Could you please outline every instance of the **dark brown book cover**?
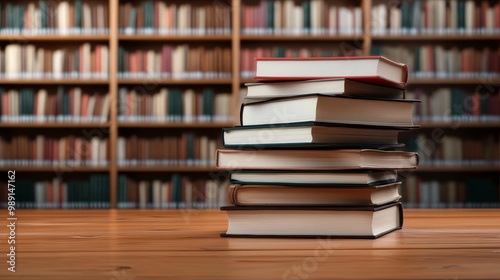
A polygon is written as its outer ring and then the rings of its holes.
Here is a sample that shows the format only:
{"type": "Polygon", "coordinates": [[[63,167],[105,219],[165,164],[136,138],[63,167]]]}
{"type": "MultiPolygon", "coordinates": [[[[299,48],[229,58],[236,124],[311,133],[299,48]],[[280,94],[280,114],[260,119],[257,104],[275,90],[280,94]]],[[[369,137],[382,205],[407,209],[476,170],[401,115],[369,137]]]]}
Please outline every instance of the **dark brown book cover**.
{"type": "Polygon", "coordinates": [[[139,28],[143,28],[144,26],[144,10],[143,5],[138,5],[138,7],[136,7],[137,13],[137,23],[136,27],[139,28]]]}

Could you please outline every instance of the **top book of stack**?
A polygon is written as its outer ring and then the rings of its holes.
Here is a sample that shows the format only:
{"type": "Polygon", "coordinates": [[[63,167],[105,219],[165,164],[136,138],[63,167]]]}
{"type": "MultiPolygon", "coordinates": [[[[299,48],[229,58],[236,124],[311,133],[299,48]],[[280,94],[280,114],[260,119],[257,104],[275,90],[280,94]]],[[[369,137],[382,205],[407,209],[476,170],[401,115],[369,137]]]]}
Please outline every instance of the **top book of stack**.
{"type": "Polygon", "coordinates": [[[395,87],[404,88],[407,82],[408,74],[408,70],[405,64],[395,62],[382,56],[355,56],[353,57],[312,57],[304,58],[256,58],[256,69],[255,80],[261,81],[300,80],[305,80],[331,78],[346,78],[395,87]]]}

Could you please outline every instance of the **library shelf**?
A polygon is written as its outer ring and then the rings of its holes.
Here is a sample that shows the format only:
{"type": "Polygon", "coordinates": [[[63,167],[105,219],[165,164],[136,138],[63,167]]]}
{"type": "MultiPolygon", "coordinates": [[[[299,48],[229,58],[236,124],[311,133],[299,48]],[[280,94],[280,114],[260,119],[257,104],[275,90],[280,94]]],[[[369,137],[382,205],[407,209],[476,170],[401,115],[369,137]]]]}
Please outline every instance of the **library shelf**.
{"type": "Polygon", "coordinates": [[[342,34],[336,35],[338,34],[326,35],[282,35],[278,34],[268,35],[269,34],[261,35],[246,34],[244,35],[240,35],[240,39],[243,41],[354,41],[352,40],[358,41],[363,39],[363,35],[346,35],[342,34]]]}
{"type": "Polygon", "coordinates": [[[490,41],[488,40],[499,41],[500,34],[455,34],[451,33],[449,34],[443,33],[445,34],[416,34],[394,35],[390,34],[378,35],[372,35],[371,37],[372,41],[402,41],[406,42],[411,41],[468,41],[472,40],[477,41],[490,41]]]}
{"type": "Polygon", "coordinates": [[[25,77],[27,78],[17,79],[4,78],[0,79],[0,84],[5,85],[109,85],[109,79],[86,79],[82,78],[78,79],[70,78],[52,79],[44,78],[35,78],[25,77]]]}
{"type": "Polygon", "coordinates": [[[500,165],[491,165],[485,166],[487,165],[467,166],[447,166],[425,165],[420,165],[414,172],[428,173],[447,172],[457,173],[460,172],[500,172],[500,165]]]}
{"type": "Polygon", "coordinates": [[[145,84],[149,86],[157,84],[160,85],[214,85],[232,85],[232,78],[225,78],[203,79],[173,79],[157,78],[159,79],[151,78],[118,78],[118,84],[123,85],[138,85],[145,84]]]}
{"type": "Polygon", "coordinates": [[[500,128],[500,121],[460,121],[457,120],[453,121],[445,121],[447,122],[441,121],[417,122],[416,124],[420,125],[420,128],[424,129],[427,128],[447,128],[451,129],[472,128],[500,128]]]}
{"type": "Polygon", "coordinates": [[[15,34],[11,35],[1,34],[0,37],[0,42],[4,42],[7,41],[13,43],[17,42],[20,43],[33,41],[40,42],[78,42],[82,41],[91,42],[104,42],[109,41],[109,34],[57,34],[45,35],[24,33],[22,34],[15,34]]]}
{"type": "Polygon", "coordinates": [[[110,122],[0,122],[0,128],[106,128],[110,127],[110,122]]]}
{"type": "Polygon", "coordinates": [[[88,173],[95,172],[109,172],[109,166],[77,166],[63,165],[59,166],[54,166],[0,166],[0,170],[3,171],[14,170],[18,172],[52,172],[56,173],[61,172],[90,172],[88,173]]]}
{"type": "Polygon", "coordinates": [[[212,172],[222,172],[213,166],[118,166],[118,172],[172,172],[170,173],[179,172],[201,173],[212,172]]]}
{"type": "Polygon", "coordinates": [[[123,41],[159,41],[163,42],[172,41],[227,41],[231,41],[232,37],[230,34],[226,35],[189,35],[155,34],[133,34],[129,35],[125,34],[118,35],[118,40],[123,41]]]}
{"type": "Polygon", "coordinates": [[[234,122],[118,122],[118,127],[121,128],[217,128],[230,127],[234,126],[234,122]]]}
{"type": "Polygon", "coordinates": [[[452,78],[423,78],[409,77],[408,82],[408,86],[417,85],[457,85],[496,85],[500,84],[500,78],[481,77],[473,78],[462,78],[458,77],[452,78]]]}

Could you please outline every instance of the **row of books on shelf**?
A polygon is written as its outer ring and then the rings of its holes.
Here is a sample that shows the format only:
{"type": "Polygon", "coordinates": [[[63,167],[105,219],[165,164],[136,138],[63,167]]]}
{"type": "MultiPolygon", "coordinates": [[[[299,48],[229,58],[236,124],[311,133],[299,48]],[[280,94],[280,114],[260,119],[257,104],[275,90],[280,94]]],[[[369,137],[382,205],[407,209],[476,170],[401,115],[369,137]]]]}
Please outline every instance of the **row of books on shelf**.
{"type": "Polygon", "coordinates": [[[241,4],[241,30],[242,34],[285,34],[301,35],[340,34],[351,35],[356,34],[361,35],[363,27],[363,18],[361,6],[355,5],[343,3],[336,3],[329,1],[312,1],[308,0],[302,1],[285,1],[263,0],[258,2],[245,2],[241,4]]]}
{"type": "Polygon", "coordinates": [[[326,57],[349,56],[357,56],[362,55],[362,50],[348,45],[339,44],[340,45],[320,47],[313,46],[309,47],[299,46],[301,47],[289,46],[257,47],[242,47],[240,55],[240,74],[242,78],[254,78],[256,67],[255,60],[256,57],[303,57],[301,58],[310,57],[326,57]]]}
{"type": "Polygon", "coordinates": [[[198,135],[194,132],[184,132],[179,136],[169,136],[143,137],[135,135],[124,137],[118,137],[117,144],[117,157],[119,166],[160,166],[164,165],[173,166],[214,166],[215,154],[216,149],[219,145],[219,137],[211,137],[204,135],[198,135]]]}
{"type": "Polygon", "coordinates": [[[434,134],[430,137],[423,134],[411,138],[406,144],[408,150],[419,152],[421,162],[421,166],[427,165],[440,166],[487,166],[489,165],[498,166],[500,162],[500,148],[498,135],[491,134],[483,135],[479,137],[472,138],[470,135],[466,136],[448,135],[444,133],[438,136],[434,134]]]}
{"type": "Polygon", "coordinates": [[[187,35],[226,34],[230,34],[231,30],[231,6],[222,2],[217,1],[210,3],[169,3],[165,1],[144,1],[140,3],[127,2],[119,5],[119,32],[126,34],[163,34],[168,35],[172,34],[187,35]]]}
{"type": "Polygon", "coordinates": [[[405,180],[401,188],[402,200],[407,208],[477,208],[500,207],[499,196],[499,184],[492,179],[488,178],[471,178],[463,180],[429,180],[411,176],[405,180]]]}
{"type": "Polygon", "coordinates": [[[10,89],[0,88],[0,114],[2,122],[106,122],[108,119],[111,101],[109,93],[104,94],[83,89],[79,87],[69,88],[59,86],[55,89],[40,89],[36,90],[32,88],[14,89],[10,89]]]}
{"type": "Polygon", "coordinates": [[[109,50],[107,45],[84,43],[78,46],[69,46],[60,48],[60,46],[49,48],[40,47],[30,44],[9,44],[0,49],[0,78],[91,78],[100,79],[107,78],[109,73],[109,50]]]}
{"type": "MultiPolygon", "coordinates": [[[[67,179],[54,178],[47,180],[39,180],[39,181],[23,179],[24,180],[16,180],[15,196],[15,208],[81,208],[85,209],[94,208],[110,208],[110,202],[109,175],[94,174],[84,178],[67,179]]],[[[0,205],[7,208],[7,184],[3,183],[0,187],[3,191],[0,195],[0,205]]]]}
{"type": "Polygon", "coordinates": [[[227,195],[226,188],[227,182],[220,182],[210,179],[196,179],[173,173],[169,179],[152,179],[147,180],[135,179],[120,173],[118,180],[118,192],[117,207],[120,208],[213,208],[219,207],[227,203],[227,195]]]}
{"type": "Polygon", "coordinates": [[[155,48],[130,50],[126,49],[122,46],[119,47],[118,54],[119,65],[118,66],[118,78],[140,78],[144,77],[155,78],[231,78],[231,49],[228,47],[222,47],[194,46],[186,44],[176,45],[165,45],[159,45],[155,48]]]}
{"type": "Polygon", "coordinates": [[[225,122],[231,120],[232,97],[231,93],[217,92],[211,88],[195,89],[190,88],[186,89],[174,88],[160,88],[150,92],[141,92],[134,89],[130,89],[123,87],[119,89],[119,111],[118,122],[142,122],[146,121],[151,122],[170,122],[174,121],[185,122],[225,122]]]}
{"type": "Polygon", "coordinates": [[[415,108],[415,120],[420,121],[443,121],[454,122],[493,121],[500,121],[500,92],[490,92],[494,88],[481,88],[482,92],[476,90],[469,92],[461,88],[453,87],[439,87],[431,91],[420,88],[417,88],[406,92],[406,97],[410,99],[417,99],[421,101],[415,108]]]}
{"type": "Polygon", "coordinates": [[[385,34],[496,34],[500,33],[500,3],[492,1],[454,0],[402,0],[399,5],[391,5],[390,3],[378,2],[372,5],[371,13],[372,19],[372,34],[376,35],[385,34]]]}
{"type": "Polygon", "coordinates": [[[498,48],[484,47],[467,47],[463,48],[453,47],[447,47],[440,45],[402,46],[384,46],[376,45],[372,46],[371,53],[375,55],[381,55],[404,62],[408,66],[410,77],[423,78],[474,78],[483,79],[500,77],[500,51],[498,48]]]}
{"type": "Polygon", "coordinates": [[[32,1],[23,2],[13,1],[3,1],[0,4],[0,34],[17,34],[19,33],[28,35],[49,34],[105,34],[109,33],[109,13],[107,3],[91,1],[83,1],[79,0],[69,1],[50,1],[46,0],[32,1]]]}
{"type": "Polygon", "coordinates": [[[33,135],[29,136],[25,135],[7,136],[4,135],[0,137],[0,166],[103,166],[109,166],[109,140],[101,138],[97,136],[88,137],[74,136],[74,135],[58,137],[42,135],[33,135]]]}

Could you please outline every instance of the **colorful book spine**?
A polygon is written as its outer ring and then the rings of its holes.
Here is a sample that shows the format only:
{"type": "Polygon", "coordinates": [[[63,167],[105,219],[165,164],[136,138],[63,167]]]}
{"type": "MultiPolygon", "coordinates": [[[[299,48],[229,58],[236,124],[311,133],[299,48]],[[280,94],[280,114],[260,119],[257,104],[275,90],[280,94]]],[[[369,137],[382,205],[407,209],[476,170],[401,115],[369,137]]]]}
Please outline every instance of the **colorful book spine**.
{"type": "Polygon", "coordinates": [[[27,88],[17,89],[13,89],[0,88],[0,121],[5,122],[106,122],[109,120],[110,102],[110,97],[109,93],[96,92],[78,87],[72,88],[65,88],[60,86],[56,88],[40,89],[27,88]]]}
{"type": "Polygon", "coordinates": [[[123,34],[150,34],[173,35],[229,35],[231,32],[231,6],[221,1],[217,1],[209,3],[171,3],[164,1],[144,1],[137,3],[133,3],[129,2],[120,4],[119,32],[123,34]]]}
{"type": "Polygon", "coordinates": [[[0,49],[0,58],[2,62],[0,65],[0,78],[13,79],[38,79],[42,78],[49,79],[106,79],[109,75],[109,49],[107,45],[85,43],[77,47],[53,48],[46,48],[40,47],[30,44],[8,44],[0,49]]]}
{"type": "Polygon", "coordinates": [[[118,175],[118,191],[117,208],[152,208],[156,209],[201,208],[217,208],[227,203],[227,182],[220,182],[215,180],[200,178],[194,178],[191,176],[183,176],[175,173],[168,177],[149,180],[145,180],[135,179],[124,174],[118,175]]]}
{"type": "Polygon", "coordinates": [[[151,137],[143,137],[139,135],[125,136],[118,137],[117,142],[117,160],[118,166],[190,166],[209,167],[215,165],[215,152],[217,148],[221,146],[220,136],[199,135],[194,132],[184,132],[180,135],[174,135],[151,137]]]}
{"type": "Polygon", "coordinates": [[[2,1],[0,8],[0,34],[23,34],[27,36],[34,35],[52,35],[105,34],[109,34],[109,8],[107,2],[101,1],[84,1],[80,0],[66,1],[32,0],[27,2],[11,1],[2,1]]]}
{"type": "Polygon", "coordinates": [[[361,35],[363,30],[362,21],[362,8],[358,5],[347,3],[337,3],[332,1],[318,0],[292,1],[261,0],[254,2],[243,2],[241,5],[241,33],[247,35],[260,35],[264,34],[285,35],[361,35]]]}
{"type": "Polygon", "coordinates": [[[404,34],[419,34],[423,35],[430,34],[444,35],[463,34],[474,34],[479,35],[500,34],[500,3],[495,1],[453,0],[402,0],[399,5],[394,5],[382,2],[373,4],[371,10],[371,30],[373,35],[382,35],[391,34],[395,35],[404,34]]]}
{"type": "MultiPolygon", "coordinates": [[[[103,209],[110,208],[110,203],[109,176],[101,174],[95,174],[79,179],[65,178],[55,177],[37,181],[25,179],[16,181],[16,208],[23,209],[37,208],[50,209],[72,209],[76,208],[81,209],[103,209]]],[[[1,207],[7,207],[7,197],[0,196],[0,203],[1,207]]],[[[7,184],[3,181],[0,185],[1,193],[7,193],[7,184]]]]}
{"type": "Polygon", "coordinates": [[[165,45],[151,48],[144,50],[130,50],[121,46],[119,48],[119,61],[118,78],[161,78],[184,79],[203,79],[226,78],[231,78],[231,49],[228,47],[200,47],[184,44],[180,45],[165,45]]]}
{"type": "Polygon", "coordinates": [[[55,171],[65,167],[82,167],[86,166],[90,167],[105,166],[109,166],[109,139],[96,136],[84,137],[77,135],[62,136],[57,138],[44,135],[18,135],[14,136],[0,136],[0,166],[16,167],[14,166],[26,167],[49,166],[53,167],[55,171]]]}

